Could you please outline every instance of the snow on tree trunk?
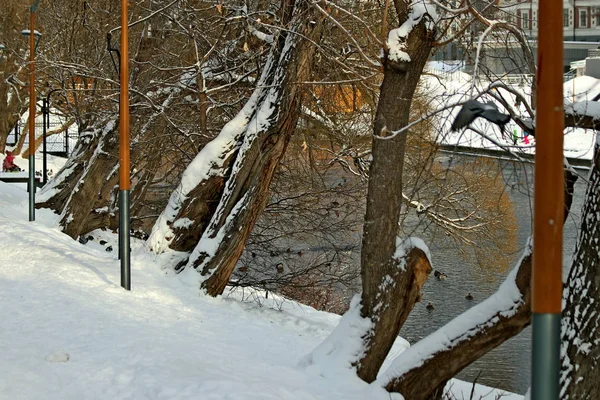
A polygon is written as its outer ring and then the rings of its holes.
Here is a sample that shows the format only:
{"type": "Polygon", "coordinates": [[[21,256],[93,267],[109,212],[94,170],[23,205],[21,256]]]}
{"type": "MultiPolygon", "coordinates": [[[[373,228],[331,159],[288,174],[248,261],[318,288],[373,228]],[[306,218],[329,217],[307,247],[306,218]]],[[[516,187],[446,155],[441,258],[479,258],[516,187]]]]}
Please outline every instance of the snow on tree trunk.
{"type": "Polygon", "coordinates": [[[171,195],[168,204],[155,223],[148,241],[150,248],[158,254],[170,250],[190,253],[198,243],[212,216],[216,209],[224,189],[226,179],[231,175],[232,163],[240,148],[243,136],[248,128],[251,121],[256,122],[256,114],[270,92],[270,87],[275,84],[275,77],[279,67],[278,63],[284,49],[284,39],[287,32],[283,32],[279,39],[272,48],[253,93],[240,112],[224,126],[217,137],[205,145],[184,171],[178,186],[171,195]]]}
{"type": "Polygon", "coordinates": [[[582,214],[580,232],[572,266],[563,293],[562,341],[561,356],[562,360],[560,380],[561,388],[560,399],[597,399],[600,395],[600,382],[598,375],[600,364],[600,152],[600,148],[597,144],[592,169],[590,173],[585,203],[582,214]]]}
{"type": "MultiPolygon", "coordinates": [[[[420,239],[414,238],[403,240],[399,237],[399,219],[403,202],[402,191],[402,178],[406,139],[406,131],[395,135],[391,133],[408,125],[412,99],[424,66],[429,57],[434,41],[433,20],[436,12],[427,5],[398,1],[396,5],[399,21],[404,21],[399,28],[393,29],[389,34],[383,60],[384,75],[375,120],[371,162],[361,257],[361,272],[363,291],[359,308],[361,318],[365,321],[352,336],[361,343],[347,346],[342,334],[335,332],[307,358],[307,365],[316,363],[344,368],[354,366],[359,377],[367,382],[374,381],[402,326],[415,304],[421,297],[421,289],[431,270],[427,247],[420,239]],[[352,354],[340,354],[351,348],[352,354]]],[[[351,307],[348,316],[356,310],[351,307]]]]}
{"type": "Polygon", "coordinates": [[[222,293],[245,246],[246,242],[267,202],[269,193],[269,188],[275,169],[281,160],[298,121],[301,102],[302,88],[296,83],[308,80],[311,70],[315,48],[314,42],[319,42],[322,29],[322,18],[313,20],[311,15],[307,15],[308,1],[297,1],[294,8],[290,31],[284,31],[277,40],[284,44],[278,60],[271,86],[245,131],[222,196],[208,226],[191,255],[187,265],[200,270],[202,277],[202,288],[210,295],[215,296],[222,293]]]}
{"type": "Polygon", "coordinates": [[[441,392],[447,381],[471,363],[523,330],[530,322],[531,298],[530,292],[531,270],[531,248],[528,246],[521,260],[496,293],[451,321],[427,337],[418,342],[399,356],[385,373],[380,376],[377,382],[391,392],[398,392],[408,399],[426,399],[441,392]]]}
{"type": "MultiPolygon", "coordinates": [[[[97,124],[96,127],[82,133],[74,152],[65,165],[48,183],[39,193],[36,204],[36,208],[50,208],[61,215],[59,224],[65,233],[75,238],[98,227],[105,227],[110,224],[106,221],[89,226],[88,222],[98,217],[106,200],[104,190],[108,186],[113,189],[118,179],[118,123],[114,119],[97,124]]],[[[116,200],[112,198],[111,203],[116,204],[116,200]]]]}
{"type": "Polygon", "coordinates": [[[118,129],[118,124],[113,120],[104,122],[81,133],[80,138],[73,152],[65,164],[40,191],[36,197],[36,208],[49,208],[61,215],[69,203],[80,181],[91,158],[94,154],[93,149],[96,149],[101,139],[106,135],[118,129]]]}
{"type": "Polygon", "coordinates": [[[412,98],[424,66],[430,55],[434,38],[432,18],[435,12],[422,4],[416,4],[409,7],[408,3],[396,2],[404,4],[405,10],[397,9],[399,20],[406,22],[389,33],[387,43],[389,47],[383,59],[384,75],[375,120],[366,212],[361,254],[362,298],[362,316],[373,320],[373,329],[364,337],[365,353],[356,364],[358,376],[369,383],[375,380],[378,372],[402,326],[416,302],[420,300],[420,289],[430,270],[429,264],[424,262],[409,262],[405,259],[396,257],[397,246],[396,239],[399,232],[398,224],[402,205],[402,178],[406,139],[406,132],[386,138],[391,133],[408,125],[412,98]]]}
{"type": "MultiPolygon", "coordinates": [[[[530,323],[531,307],[531,274],[532,270],[531,249],[529,245],[516,268],[509,275],[497,292],[481,303],[451,321],[400,355],[388,370],[378,379],[378,383],[391,392],[398,392],[407,398],[415,399],[426,398],[441,394],[447,381],[477,359],[519,333],[530,323]]],[[[575,177],[571,172],[565,170],[565,209],[564,220],[568,217],[572,200],[575,177]]]]}
{"type": "MultiPolygon", "coordinates": [[[[408,21],[388,35],[389,52],[384,60],[384,77],[376,118],[365,223],[362,254],[362,271],[363,291],[360,305],[357,301],[342,319],[339,328],[305,360],[305,365],[327,365],[328,369],[355,367],[358,375],[367,382],[374,381],[406,318],[419,298],[420,289],[429,272],[429,265],[419,258],[418,249],[398,244],[396,239],[402,192],[401,180],[405,141],[405,134],[389,135],[407,125],[409,107],[416,83],[431,48],[431,41],[426,21],[415,17],[416,12],[409,9],[403,13],[399,11],[399,21],[408,21]],[[400,37],[400,46],[393,47],[392,39],[400,37]],[[349,332],[349,338],[344,338],[340,329],[349,332]]],[[[447,381],[472,362],[518,333],[530,323],[530,292],[531,258],[529,249],[496,294],[451,322],[401,355],[377,382],[389,391],[401,393],[406,399],[422,399],[439,398],[447,381]]],[[[566,207],[565,219],[571,203],[573,178],[565,174],[566,207]]]]}
{"type": "Polygon", "coordinates": [[[310,75],[315,45],[321,33],[321,19],[311,19],[307,13],[309,2],[283,1],[284,21],[290,21],[290,27],[281,31],[273,46],[256,89],[250,99],[237,116],[224,127],[218,137],[205,146],[184,173],[180,185],[171,196],[168,206],[156,222],[149,240],[150,247],[157,252],[170,250],[192,252],[186,262],[179,265],[176,269],[195,268],[201,272],[204,289],[213,296],[222,292],[253,228],[268,199],[268,189],[275,169],[282,157],[296,125],[299,115],[301,88],[297,83],[307,79],[310,75]]]}
{"type": "MultiPolygon", "coordinates": [[[[97,123],[94,127],[83,132],[73,154],[62,169],[57,173],[39,193],[36,208],[51,208],[60,215],[60,226],[66,234],[74,238],[98,228],[118,229],[119,141],[118,120],[110,120],[97,123]]],[[[146,122],[132,140],[131,164],[133,169],[139,169],[132,176],[131,204],[132,216],[139,207],[140,202],[152,180],[156,169],[151,166],[159,160],[145,155],[150,154],[159,154],[160,141],[145,143],[144,147],[136,145],[136,141],[146,133],[162,112],[158,110],[148,117],[143,117],[146,122]]],[[[171,94],[163,104],[169,104],[173,97],[171,94]]]]}

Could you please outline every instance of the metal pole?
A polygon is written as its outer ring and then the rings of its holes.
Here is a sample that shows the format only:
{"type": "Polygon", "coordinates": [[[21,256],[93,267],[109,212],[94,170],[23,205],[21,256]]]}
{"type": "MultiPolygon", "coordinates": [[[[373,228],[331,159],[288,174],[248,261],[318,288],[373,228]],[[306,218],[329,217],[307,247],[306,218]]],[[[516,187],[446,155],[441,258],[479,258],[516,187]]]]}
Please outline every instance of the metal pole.
{"type": "Polygon", "coordinates": [[[30,41],[30,78],[29,113],[29,195],[29,221],[35,221],[35,147],[35,123],[36,101],[34,71],[35,49],[34,11],[33,8],[30,12],[30,33],[29,37],[30,41]]]}
{"type": "Polygon", "coordinates": [[[43,104],[42,108],[43,114],[43,184],[46,185],[48,176],[47,169],[47,140],[46,136],[47,132],[47,126],[49,129],[49,108],[47,99],[43,99],[43,104]]]}
{"type": "Polygon", "coordinates": [[[130,283],[130,244],[129,211],[130,172],[129,131],[129,102],[128,33],[128,0],[122,0],[121,31],[121,50],[120,52],[122,59],[120,63],[120,184],[119,201],[120,205],[119,210],[119,230],[120,246],[119,250],[121,257],[121,286],[127,290],[131,290],[130,283]]]}
{"type": "Polygon", "coordinates": [[[564,127],[563,81],[563,30],[555,28],[561,24],[563,1],[539,1],[539,16],[536,132],[538,132],[536,146],[534,194],[534,231],[532,291],[533,330],[532,345],[532,400],[559,400],[560,330],[562,286],[562,232],[564,213],[563,131],[564,127]]]}

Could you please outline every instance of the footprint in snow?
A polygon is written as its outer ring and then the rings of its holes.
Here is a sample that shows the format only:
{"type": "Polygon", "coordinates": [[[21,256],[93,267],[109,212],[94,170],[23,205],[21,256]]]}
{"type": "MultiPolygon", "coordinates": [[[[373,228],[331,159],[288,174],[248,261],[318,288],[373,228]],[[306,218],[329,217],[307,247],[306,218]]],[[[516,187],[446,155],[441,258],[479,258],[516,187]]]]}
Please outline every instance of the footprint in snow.
{"type": "Polygon", "coordinates": [[[54,363],[65,362],[69,361],[70,357],[71,356],[67,353],[63,352],[56,352],[50,354],[46,356],[46,361],[54,363]]]}

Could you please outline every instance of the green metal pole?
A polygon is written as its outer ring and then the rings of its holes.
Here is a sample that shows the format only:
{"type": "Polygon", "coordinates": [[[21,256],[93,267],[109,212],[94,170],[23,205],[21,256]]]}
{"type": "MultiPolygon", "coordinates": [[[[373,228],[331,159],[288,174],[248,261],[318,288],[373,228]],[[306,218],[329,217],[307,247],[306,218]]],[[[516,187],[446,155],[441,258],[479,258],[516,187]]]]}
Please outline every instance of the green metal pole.
{"type": "Polygon", "coordinates": [[[130,254],[130,220],[129,211],[130,205],[129,190],[119,190],[119,236],[120,240],[119,247],[119,254],[121,262],[121,286],[127,290],[131,290],[130,254]]]}
{"type": "Polygon", "coordinates": [[[560,332],[562,289],[562,241],[564,210],[563,134],[564,126],[563,73],[563,30],[555,28],[561,26],[563,2],[558,0],[545,0],[539,2],[538,62],[536,104],[536,143],[534,197],[533,268],[532,281],[532,323],[533,327],[532,348],[532,378],[531,395],[532,400],[559,400],[560,332]]]}

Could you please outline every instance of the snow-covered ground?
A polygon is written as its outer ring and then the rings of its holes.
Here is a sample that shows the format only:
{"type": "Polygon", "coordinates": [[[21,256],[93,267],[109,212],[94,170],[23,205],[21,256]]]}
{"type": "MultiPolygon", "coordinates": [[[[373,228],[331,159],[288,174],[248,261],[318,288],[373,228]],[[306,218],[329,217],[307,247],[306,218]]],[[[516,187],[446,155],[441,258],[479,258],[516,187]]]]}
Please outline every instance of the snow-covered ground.
{"type": "MultiPolygon", "coordinates": [[[[309,307],[258,291],[239,291],[214,299],[199,294],[195,272],[175,275],[162,268],[166,261],[151,254],[142,243],[133,241],[132,250],[132,292],[120,288],[116,236],[106,232],[93,232],[94,239],[84,245],[71,239],[55,228],[57,216],[48,210],[37,210],[36,222],[27,222],[27,193],[19,187],[0,182],[0,322],[0,400],[131,399],[329,399],[398,399],[375,386],[364,383],[348,371],[324,371],[322,366],[302,367],[302,359],[327,337],[339,321],[339,316],[317,311],[309,307]]],[[[455,380],[448,384],[456,398],[469,398],[472,385],[455,380]]],[[[494,399],[501,393],[478,385],[476,398],[494,399]]],[[[408,345],[404,340],[398,339],[392,352],[395,357],[408,345]]],[[[502,399],[523,399],[517,395],[508,395],[502,399]]]]}

